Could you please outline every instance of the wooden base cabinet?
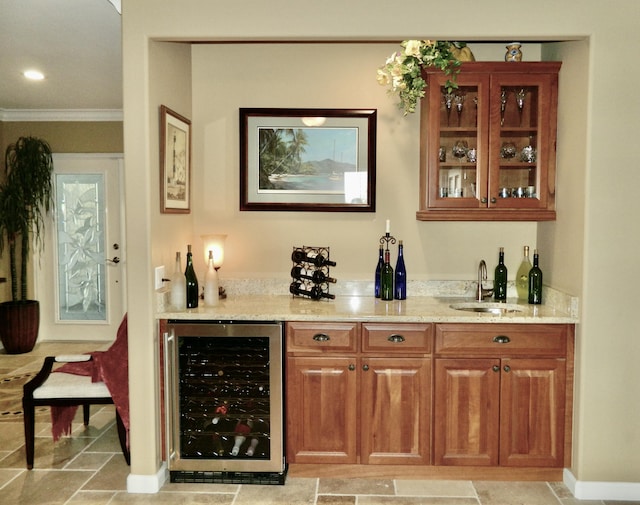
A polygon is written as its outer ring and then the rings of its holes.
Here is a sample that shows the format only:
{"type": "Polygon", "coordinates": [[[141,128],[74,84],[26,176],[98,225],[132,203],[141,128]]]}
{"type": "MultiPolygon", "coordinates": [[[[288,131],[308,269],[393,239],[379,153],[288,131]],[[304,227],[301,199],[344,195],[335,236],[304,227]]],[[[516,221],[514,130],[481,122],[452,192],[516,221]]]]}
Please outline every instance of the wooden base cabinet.
{"type": "Polygon", "coordinates": [[[571,388],[567,386],[567,375],[572,376],[572,366],[566,356],[572,356],[572,339],[568,338],[571,327],[563,325],[487,325],[445,324],[436,326],[435,390],[434,397],[434,464],[439,465],[468,465],[542,467],[561,467],[565,465],[565,443],[570,436],[570,413],[566,409],[571,403],[571,388]],[[540,357],[518,357],[538,353],[540,357]],[[484,357],[492,354],[496,357],[484,357]]]}
{"type": "Polygon", "coordinates": [[[287,324],[287,458],[290,463],[325,463],[408,464],[426,465],[430,463],[431,367],[430,348],[432,324],[400,324],[395,326],[356,323],[356,327],[352,333],[353,345],[344,343],[340,328],[316,324],[312,331],[309,323],[292,323],[287,324]],[[339,342],[342,349],[355,349],[354,353],[336,349],[339,342]]]}
{"type": "Polygon", "coordinates": [[[327,476],[376,476],[411,475],[417,478],[497,478],[513,478],[517,480],[552,480],[560,477],[562,468],[570,465],[573,367],[573,325],[551,324],[454,323],[420,324],[288,322],[287,326],[286,415],[287,460],[300,476],[309,476],[305,471],[327,476]],[[336,470],[335,463],[343,464],[342,470],[336,470]]]}

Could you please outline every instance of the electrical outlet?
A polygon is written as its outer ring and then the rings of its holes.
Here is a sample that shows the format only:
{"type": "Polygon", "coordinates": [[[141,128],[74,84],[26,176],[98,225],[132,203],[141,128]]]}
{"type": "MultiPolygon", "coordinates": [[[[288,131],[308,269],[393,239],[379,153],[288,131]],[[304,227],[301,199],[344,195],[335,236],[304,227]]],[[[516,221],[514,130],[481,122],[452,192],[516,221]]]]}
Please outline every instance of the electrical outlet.
{"type": "Polygon", "coordinates": [[[155,268],[155,289],[157,290],[163,288],[163,283],[162,279],[165,278],[165,267],[164,265],[155,268]]]}

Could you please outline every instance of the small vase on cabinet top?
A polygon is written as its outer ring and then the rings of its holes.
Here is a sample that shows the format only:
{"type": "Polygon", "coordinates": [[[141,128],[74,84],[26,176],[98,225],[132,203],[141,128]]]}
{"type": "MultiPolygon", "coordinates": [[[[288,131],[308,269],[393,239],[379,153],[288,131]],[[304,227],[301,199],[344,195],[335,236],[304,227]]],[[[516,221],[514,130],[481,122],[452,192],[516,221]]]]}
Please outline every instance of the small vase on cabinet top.
{"type": "Polygon", "coordinates": [[[506,48],[507,50],[505,56],[505,61],[510,62],[520,62],[522,59],[521,43],[514,42],[507,45],[506,48]]]}

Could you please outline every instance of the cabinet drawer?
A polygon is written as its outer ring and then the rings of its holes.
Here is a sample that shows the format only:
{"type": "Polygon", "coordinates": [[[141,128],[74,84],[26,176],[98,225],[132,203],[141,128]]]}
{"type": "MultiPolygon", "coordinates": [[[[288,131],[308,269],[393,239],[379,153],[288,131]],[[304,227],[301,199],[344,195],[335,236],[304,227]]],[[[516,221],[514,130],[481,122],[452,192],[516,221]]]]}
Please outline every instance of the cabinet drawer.
{"type": "Polygon", "coordinates": [[[428,353],[431,351],[431,340],[433,332],[433,328],[432,324],[414,324],[408,323],[404,324],[366,323],[362,323],[362,348],[363,352],[405,353],[409,352],[428,353]]]}
{"type": "Polygon", "coordinates": [[[498,357],[503,356],[548,356],[565,357],[567,350],[567,340],[569,329],[568,325],[528,324],[437,324],[435,331],[435,352],[440,355],[461,355],[498,357]]]}
{"type": "Polygon", "coordinates": [[[353,352],[357,351],[357,347],[359,323],[329,323],[307,322],[289,322],[286,326],[286,331],[287,351],[309,351],[313,352],[334,351],[346,351],[353,352]]]}

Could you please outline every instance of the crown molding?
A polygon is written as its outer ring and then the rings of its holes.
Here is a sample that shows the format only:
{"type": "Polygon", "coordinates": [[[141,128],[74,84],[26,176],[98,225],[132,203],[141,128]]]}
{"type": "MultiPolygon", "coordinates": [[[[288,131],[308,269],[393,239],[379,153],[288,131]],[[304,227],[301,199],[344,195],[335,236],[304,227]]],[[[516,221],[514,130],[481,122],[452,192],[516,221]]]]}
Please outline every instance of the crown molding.
{"type": "Polygon", "coordinates": [[[76,122],[80,121],[95,122],[115,122],[123,120],[123,114],[122,110],[114,109],[4,109],[0,108],[0,122],[76,122]]]}

